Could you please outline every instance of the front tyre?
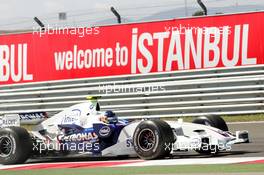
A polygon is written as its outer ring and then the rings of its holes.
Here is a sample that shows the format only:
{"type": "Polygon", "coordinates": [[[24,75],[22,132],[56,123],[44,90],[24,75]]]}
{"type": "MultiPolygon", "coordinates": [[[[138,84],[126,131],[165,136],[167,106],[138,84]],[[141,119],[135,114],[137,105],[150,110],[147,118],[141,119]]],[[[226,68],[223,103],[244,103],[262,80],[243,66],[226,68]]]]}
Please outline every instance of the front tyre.
{"type": "Polygon", "coordinates": [[[11,164],[20,164],[25,162],[29,157],[31,153],[33,145],[32,140],[29,134],[26,129],[19,127],[7,127],[9,128],[4,128],[0,129],[0,164],[6,164],[4,165],[11,164]]]}
{"type": "Polygon", "coordinates": [[[227,125],[223,118],[217,115],[212,115],[208,116],[203,116],[196,118],[191,122],[193,123],[200,124],[214,127],[219,129],[223,131],[227,131],[229,130],[227,125]]]}
{"type": "Polygon", "coordinates": [[[162,158],[170,154],[174,141],[175,141],[172,129],[171,128],[165,121],[159,120],[147,120],[140,123],[135,130],[133,137],[134,148],[138,156],[142,159],[148,160],[153,159],[162,158]]]}

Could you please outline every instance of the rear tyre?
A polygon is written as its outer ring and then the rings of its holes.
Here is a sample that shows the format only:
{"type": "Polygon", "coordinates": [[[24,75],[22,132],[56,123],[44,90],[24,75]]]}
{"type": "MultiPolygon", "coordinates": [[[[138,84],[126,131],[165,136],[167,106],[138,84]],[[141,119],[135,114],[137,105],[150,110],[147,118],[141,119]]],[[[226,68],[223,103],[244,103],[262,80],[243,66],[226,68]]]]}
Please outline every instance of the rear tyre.
{"type": "Polygon", "coordinates": [[[138,156],[142,159],[148,160],[153,159],[162,158],[167,156],[170,154],[174,141],[175,141],[173,132],[170,126],[165,121],[159,120],[147,120],[140,123],[135,130],[133,137],[134,148],[138,156]]]}
{"type": "Polygon", "coordinates": [[[223,131],[228,131],[228,127],[226,123],[223,119],[222,117],[216,115],[212,115],[210,116],[202,116],[195,119],[194,119],[192,123],[194,123],[210,126],[217,128],[223,131]]]}
{"type": "Polygon", "coordinates": [[[9,128],[4,128],[0,129],[0,164],[6,164],[4,165],[11,164],[20,164],[25,162],[29,157],[32,151],[33,144],[30,136],[26,129],[19,127],[7,127],[9,128]]]}

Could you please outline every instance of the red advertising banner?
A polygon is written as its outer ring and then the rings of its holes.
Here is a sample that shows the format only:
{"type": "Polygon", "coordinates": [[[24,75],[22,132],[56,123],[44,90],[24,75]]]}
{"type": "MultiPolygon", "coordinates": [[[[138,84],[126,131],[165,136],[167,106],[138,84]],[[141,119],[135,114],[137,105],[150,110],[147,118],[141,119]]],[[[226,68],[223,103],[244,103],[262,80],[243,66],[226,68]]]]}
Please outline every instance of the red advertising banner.
{"type": "Polygon", "coordinates": [[[84,78],[102,76],[106,76],[147,73],[169,71],[223,67],[230,67],[251,65],[264,64],[264,12],[249,13],[181,19],[168,20],[164,21],[128,24],[89,28],[61,29],[49,28],[44,31],[35,31],[31,33],[0,36],[0,85],[18,83],[35,82],[68,79],[84,78]]]}

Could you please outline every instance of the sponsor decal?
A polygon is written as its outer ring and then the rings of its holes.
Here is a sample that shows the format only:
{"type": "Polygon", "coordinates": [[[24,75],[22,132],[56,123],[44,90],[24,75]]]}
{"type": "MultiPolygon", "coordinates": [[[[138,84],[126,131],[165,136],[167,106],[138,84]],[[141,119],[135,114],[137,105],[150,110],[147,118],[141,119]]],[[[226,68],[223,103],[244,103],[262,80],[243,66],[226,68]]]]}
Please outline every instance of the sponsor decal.
{"type": "Polygon", "coordinates": [[[95,134],[97,133],[91,132],[87,133],[79,133],[68,135],[59,135],[58,138],[59,141],[71,142],[78,141],[90,141],[95,140],[99,137],[95,134]]]}
{"type": "Polygon", "coordinates": [[[47,113],[45,112],[37,112],[35,113],[20,113],[19,116],[21,121],[34,120],[39,120],[47,118],[47,113]]]}
{"type": "Polygon", "coordinates": [[[73,110],[65,115],[62,119],[61,123],[64,124],[72,124],[78,121],[80,116],[81,116],[81,110],[79,109],[73,109],[73,110]]]}
{"type": "Polygon", "coordinates": [[[20,126],[20,119],[18,114],[7,114],[0,118],[0,128],[3,127],[18,126],[20,126]]]}
{"type": "Polygon", "coordinates": [[[100,136],[105,137],[110,135],[111,130],[109,126],[103,126],[99,131],[100,136]]]}
{"type": "Polygon", "coordinates": [[[89,109],[93,110],[91,109],[93,109],[95,105],[93,104],[92,103],[89,107],[89,109]]]}
{"type": "Polygon", "coordinates": [[[70,124],[75,122],[79,119],[75,118],[74,118],[70,116],[67,116],[63,117],[63,118],[61,123],[65,124],[66,123],[70,123],[70,124]]]}

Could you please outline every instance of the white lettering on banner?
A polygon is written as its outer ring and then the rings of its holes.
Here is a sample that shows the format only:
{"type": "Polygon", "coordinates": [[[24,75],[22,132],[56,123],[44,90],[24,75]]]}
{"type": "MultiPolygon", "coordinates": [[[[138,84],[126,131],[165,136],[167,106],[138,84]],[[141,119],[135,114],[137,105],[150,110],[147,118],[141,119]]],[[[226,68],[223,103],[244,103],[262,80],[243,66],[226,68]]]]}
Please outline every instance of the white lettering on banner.
{"type": "Polygon", "coordinates": [[[151,71],[153,65],[153,58],[157,58],[157,71],[173,71],[172,67],[175,65],[180,69],[189,69],[191,61],[191,54],[194,62],[194,68],[210,68],[217,67],[217,66],[221,60],[225,67],[229,67],[236,66],[241,58],[241,65],[251,65],[257,63],[257,58],[248,58],[248,39],[249,27],[248,23],[243,25],[234,25],[234,40],[232,44],[230,40],[229,26],[223,26],[221,31],[216,27],[198,28],[195,32],[191,29],[186,29],[184,35],[177,30],[171,32],[170,36],[168,31],[166,32],[158,32],[153,34],[146,32],[139,34],[137,28],[132,28],[132,37],[131,60],[131,73],[147,73],[151,71]],[[154,40],[158,41],[157,51],[151,53],[148,48],[153,47],[154,40]],[[167,53],[164,50],[164,41],[169,38],[169,45],[167,53]],[[228,58],[228,48],[233,46],[232,57],[228,58]],[[182,37],[184,37],[184,46],[181,42],[182,37]],[[146,67],[141,65],[144,59],[146,67]],[[196,41],[194,41],[193,34],[196,34],[196,41]],[[165,58],[166,64],[162,65],[165,58]],[[144,56],[138,58],[138,54],[144,56]],[[219,44],[221,40],[223,44],[219,44]],[[202,41],[204,46],[202,48],[202,41]]]}
{"type": "Polygon", "coordinates": [[[243,34],[242,41],[242,63],[243,65],[252,64],[256,64],[256,58],[248,58],[247,54],[248,48],[248,37],[249,27],[248,25],[244,25],[243,30],[242,36],[243,34]]]}
{"type": "Polygon", "coordinates": [[[157,55],[158,61],[158,71],[162,71],[163,67],[163,55],[164,51],[163,53],[164,48],[163,45],[164,47],[164,42],[163,42],[165,38],[168,38],[170,33],[168,32],[161,32],[159,33],[155,33],[153,34],[153,38],[158,40],[158,57],[157,55]]]}
{"type": "Polygon", "coordinates": [[[204,66],[205,68],[216,67],[219,61],[220,57],[220,50],[218,46],[218,44],[220,40],[220,32],[218,28],[212,27],[211,28],[207,28],[205,31],[204,46],[204,66]],[[209,52],[212,51],[214,53],[212,58],[209,57],[209,52]],[[210,41],[212,34],[214,37],[214,38],[213,42],[210,41]]]}
{"type": "Polygon", "coordinates": [[[181,47],[176,47],[181,45],[180,36],[180,35],[179,31],[173,31],[172,33],[170,42],[169,47],[168,54],[167,58],[166,71],[170,71],[172,66],[173,61],[177,61],[179,69],[183,69],[183,65],[182,52],[181,47]],[[176,49],[176,55],[174,52],[176,49]]]}
{"type": "Polygon", "coordinates": [[[84,68],[88,69],[92,67],[111,67],[113,63],[113,49],[111,48],[104,49],[104,48],[89,49],[85,50],[78,49],[77,45],[74,45],[74,46],[72,51],[56,52],[55,51],[54,55],[56,70],[64,70],[66,67],[66,70],[78,69],[82,69],[84,68]]]}
{"type": "Polygon", "coordinates": [[[196,48],[198,49],[195,49],[194,40],[193,38],[193,34],[191,30],[187,30],[185,33],[185,58],[184,56],[185,69],[189,69],[190,67],[190,60],[189,62],[190,56],[190,52],[192,53],[194,62],[196,68],[200,68],[202,67],[201,63],[202,55],[202,32],[203,32],[201,28],[200,27],[197,31],[197,37],[196,48]]]}
{"type": "Polygon", "coordinates": [[[144,41],[146,40],[148,44],[149,45],[153,45],[152,35],[148,33],[144,33],[144,35],[143,33],[139,39],[139,50],[145,58],[147,60],[147,64],[145,67],[143,64],[143,59],[139,59],[138,62],[138,67],[141,73],[146,73],[150,72],[151,69],[153,64],[153,57],[151,53],[144,45],[144,41]]]}
{"type": "Polygon", "coordinates": [[[241,27],[240,25],[236,25],[234,31],[234,41],[233,54],[233,58],[228,58],[228,51],[227,53],[228,45],[228,37],[229,33],[228,30],[228,26],[224,26],[223,29],[223,33],[222,31],[223,36],[222,43],[222,58],[223,64],[227,67],[231,67],[236,65],[239,59],[239,53],[240,35],[241,27]]]}
{"type": "Polygon", "coordinates": [[[175,68],[182,70],[187,70],[191,68],[197,69],[206,68],[214,68],[219,66],[230,67],[241,65],[251,65],[257,63],[257,58],[248,58],[248,42],[249,24],[244,24],[242,25],[235,25],[232,31],[230,30],[231,26],[211,27],[204,27],[193,30],[193,28],[187,29],[182,33],[178,30],[151,33],[147,32],[140,33],[138,28],[132,28],[131,47],[131,53],[129,53],[128,47],[117,41],[114,46],[106,48],[100,48],[81,50],[77,45],[73,45],[73,49],[60,52],[60,51],[54,53],[54,58],[56,70],[89,69],[89,68],[118,67],[130,66],[132,74],[137,73],[148,73],[156,69],[158,72],[175,70],[175,68]],[[129,55],[131,59],[129,62],[129,55]]]}
{"type": "Polygon", "coordinates": [[[33,75],[28,73],[27,56],[27,44],[18,44],[16,45],[14,44],[9,45],[0,45],[0,82],[6,82],[10,80],[14,81],[15,82],[33,80],[33,75]]]}
{"type": "Polygon", "coordinates": [[[118,42],[117,41],[115,50],[116,54],[116,65],[119,66],[126,66],[128,63],[128,51],[127,47],[124,46],[120,47],[120,43],[118,42]]]}

